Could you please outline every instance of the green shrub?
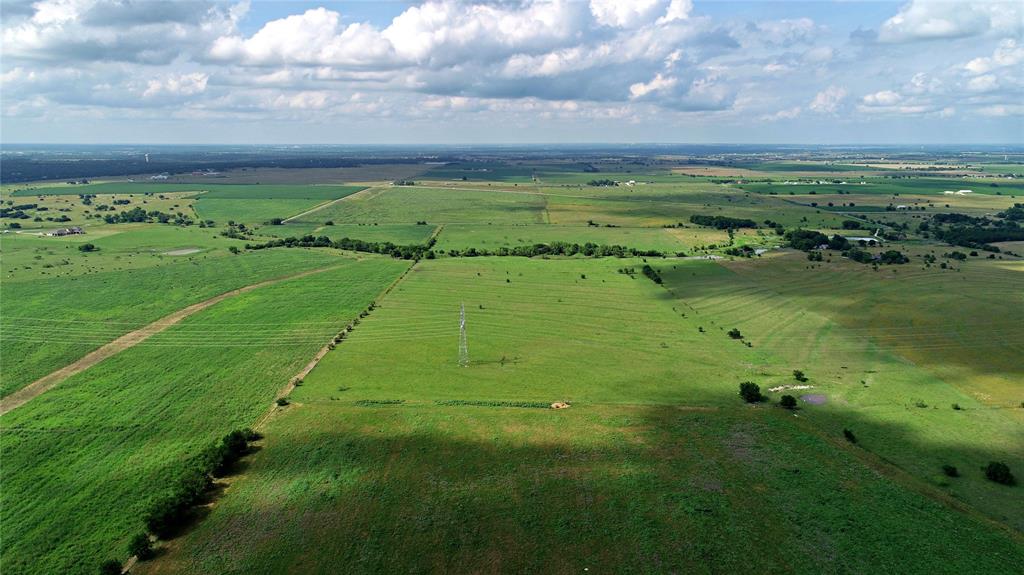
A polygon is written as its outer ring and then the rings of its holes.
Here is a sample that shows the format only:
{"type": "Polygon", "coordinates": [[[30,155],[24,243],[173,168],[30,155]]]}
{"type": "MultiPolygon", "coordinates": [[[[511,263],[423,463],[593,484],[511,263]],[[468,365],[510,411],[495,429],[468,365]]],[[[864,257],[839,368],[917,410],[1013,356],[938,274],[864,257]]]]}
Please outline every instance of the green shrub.
{"type": "Polygon", "coordinates": [[[857,438],[851,430],[844,428],[843,434],[847,441],[853,444],[857,444],[858,442],[857,438]]]}
{"type": "Polygon", "coordinates": [[[794,409],[797,405],[797,401],[795,397],[791,395],[783,395],[780,399],[779,403],[781,407],[788,409],[794,409]]]}
{"type": "Polygon", "coordinates": [[[945,475],[949,477],[959,477],[958,469],[954,466],[950,465],[942,465],[942,469],[945,475]]]}
{"type": "Polygon", "coordinates": [[[275,400],[276,405],[280,407],[286,406],[290,403],[289,402],[287,398],[282,397],[275,400]]]}
{"type": "Polygon", "coordinates": [[[154,551],[152,546],[152,542],[148,534],[144,533],[138,533],[130,542],[128,548],[129,556],[135,556],[141,561],[146,561],[154,556],[154,551]]]}
{"type": "Polygon", "coordinates": [[[739,386],[739,394],[747,403],[756,403],[761,401],[765,398],[761,393],[758,385],[750,381],[746,382],[742,382],[739,386]]]}
{"type": "Polygon", "coordinates": [[[994,482],[1006,485],[1014,485],[1016,481],[1007,464],[1000,462],[992,461],[984,468],[985,472],[986,478],[994,482]]]}
{"type": "Polygon", "coordinates": [[[121,575],[122,571],[121,563],[115,559],[108,559],[100,564],[99,569],[99,573],[102,575],[121,575]]]}

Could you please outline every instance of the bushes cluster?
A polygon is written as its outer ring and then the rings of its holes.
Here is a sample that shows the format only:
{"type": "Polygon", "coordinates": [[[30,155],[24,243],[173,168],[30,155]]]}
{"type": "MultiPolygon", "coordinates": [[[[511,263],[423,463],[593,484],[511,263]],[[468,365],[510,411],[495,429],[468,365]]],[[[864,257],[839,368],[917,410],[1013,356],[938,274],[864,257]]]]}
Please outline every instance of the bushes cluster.
{"type": "Polygon", "coordinates": [[[251,250],[257,250],[280,247],[327,247],[337,249],[361,252],[382,254],[406,260],[432,259],[436,256],[431,249],[436,241],[432,237],[426,244],[401,246],[388,242],[371,242],[344,237],[340,240],[332,241],[328,236],[314,236],[310,234],[298,238],[294,237],[273,240],[260,244],[246,243],[245,248],[251,250]]]}
{"type": "Polygon", "coordinates": [[[404,403],[404,400],[398,399],[372,400],[368,399],[364,399],[355,401],[355,405],[360,406],[390,405],[398,405],[404,403]]]}
{"type": "MultiPolygon", "coordinates": [[[[581,255],[587,257],[664,257],[668,254],[655,250],[642,250],[619,245],[596,244],[589,242],[584,244],[561,242],[553,242],[549,244],[539,243],[531,245],[510,247],[500,247],[494,250],[471,248],[464,250],[449,250],[446,254],[452,257],[467,257],[500,256],[531,257],[551,255],[562,256],[568,256],[581,255]]],[[[686,255],[680,252],[674,255],[681,256],[686,255]]]]}
{"type": "Polygon", "coordinates": [[[790,247],[803,251],[809,251],[815,249],[819,246],[829,244],[829,238],[824,234],[815,230],[794,229],[785,232],[784,237],[790,247]]]}
{"type": "Polygon", "coordinates": [[[257,440],[262,436],[250,429],[232,431],[219,442],[205,449],[187,461],[176,481],[170,494],[154,502],[143,518],[149,532],[161,538],[167,538],[188,521],[194,507],[201,502],[202,498],[212,485],[213,478],[222,476],[228,472],[240,458],[248,452],[249,442],[257,440]]]}
{"type": "Polygon", "coordinates": [[[587,182],[587,186],[600,187],[611,187],[618,186],[618,182],[610,179],[595,179],[587,182]]]}
{"type": "Polygon", "coordinates": [[[651,280],[655,283],[661,285],[663,281],[658,271],[649,265],[645,264],[642,269],[642,273],[651,280]]]}
{"type": "Polygon", "coordinates": [[[763,401],[765,398],[761,393],[759,386],[752,382],[747,381],[739,384],[739,395],[748,403],[755,403],[763,401]]]}
{"type": "Polygon", "coordinates": [[[1016,480],[1006,463],[993,461],[988,464],[984,469],[986,478],[994,482],[1010,486],[1015,484],[1016,480]]]}
{"type": "Polygon", "coordinates": [[[138,223],[142,222],[168,224],[183,226],[193,225],[194,221],[186,215],[181,213],[169,214],[156,210],[146,211],[139,207],[133,209],[120,212],[116,214],[108,214],[103,217],[104,221],[109,224],[122,223],[138,223]]]}
{"type": "Polygon", "coordinates": [[[689,221],[694,224],[706,227],[710,227],[723,230],[727,229],[750,228],[758,228],[757,224],[754,220],[719,216],[695,215],[690,216],[689,221]]]}

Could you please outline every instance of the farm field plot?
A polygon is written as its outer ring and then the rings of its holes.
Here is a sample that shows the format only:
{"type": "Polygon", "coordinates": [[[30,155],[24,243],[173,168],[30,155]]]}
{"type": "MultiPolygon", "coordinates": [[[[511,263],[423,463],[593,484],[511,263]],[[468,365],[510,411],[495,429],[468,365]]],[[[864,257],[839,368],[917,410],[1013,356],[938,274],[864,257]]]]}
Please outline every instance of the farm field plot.
{"type": "MultiPolygon", "coordinates": [[[[739,404],[734,387],[742,379],[784,380],[783,360],[766,367],[765,350],[747,347],[646,278],[618,273],[618,268],[643,265],[640,260],[523,260],[510,258],[436,259],[419,263],[337,349],[329,353],[291,396],[293,403],[269,421],[265,445],[204,522],[170,546],[167,555],[141,567],[140,573],[197,573],[247,571],[330,573],[342,566],[355,572],[494,571],[567,573],[626,565],[653,572],[807,573],[869,571],[881,563],[898,572],[956,571],[981,574],[998,566],[1024,566],[1024,552],[1016,536],[960,510],[937,489],[890,468],[872,455],[821,431],[813,418],[767,406],[755,408],[739,404]],[[457,313],[465,303],[470,366],[457,366],[457,313]],[[566,410],[538,409],[557,399],[573,404],[566,410]],[[736,540],[756,547],[759,553],[736,552],[736,540]],[[917,542],[910,547],[887,545],[895,537],[917,542]]],[[[673,288],[737,273],[707,261],[658,260],[673,288]]]]}
{"type": "Polygon", "coordinates": [[[691,275],[682,270],[663,269],[662,274],[682,307],[700,321],[741,330],[761,356],[751,365],[762,387],[801,385],[788,375],[794,368],[806,372],[812,389],[791,392],[824,403],[807,409],[805,416],[838,433],[844,426],[856,430],[861,445],[1018,529],[1024,529],[1024,510],[1016,502],[1020,495],[973,472],[951,481],[941,473],[942,464],[975,471],[994,459],[1024,467],[1024,411],[1019,408],[1024,352],[1024,264],[974,259],[953,270],[906,265],[867,274],[861,264],[839,261],[809,270],[803,254],[779,254],[767,259],[726,262],[713,273],[691,275]]]}
{"type": "Polygon", "coordinates": [[[335,254],[316,253],[305,250],[280,250],[225,257],[188,256],[177,258],[166,256],[149,258],[148,267],[137,269],[111,269],[115,263],[111,260],[95,264],[102,270],[72,278],[34,278],[30,281],[15,281],[5,278],[0,287],[0,349],[4,359],[4,368],[0,377],[0,391],[5,395],[79,358],[97,347],[174,311],[230,290],[261,281],[333,264],[340,260],[335,254]]]}
{"type": "Polygon", "coordinates": [[[195,207],[197,214],[203,219],[210,219],[222,224],[232,220],[247,223],[259,223],[274,218],[285,218],[296,215],[322,204],[348,196],[366,188],[359,186],[313,186],[223,185],[204,192],[196,198],[195,207]]]}
{"type": "MultiPolygon", "coordinates": [[[[675,229],[655,228],[611,228],[582,225],[559,225],[537,224],[511,225],[461,224],[448,224],[439,235],[436,249],[443,251],[450,249],[464,250],[471,247],[491,250],[501,247],[510,247],[540,243],[563,242],[584,244],[588,242],[597,244],[620,245],[647,250],[657,250],[672,254],[682,250],[687,246],[674,234],[675,229]]],[[[726,237],[724,231],[721,236],[726,237]]]]}
{"type": "Polygon", "coordinates": [[[553,192],[547,198],[547,211],[550,224],[586,224],[590,219],[601,225],[607,223],[624,226],[661,226],[687,222],[691,215],[722,215],[751,219],[760,224],[768,219],[785,225],[823,226],[838,225],[842,217],[806,207],[788,203],[779,198],[760,196],[724,186],[689,184],[685,186],[653,185],[627,189],[613,188],[614,192],[594,192],[589,189],[578,192],[553,192]]]}
{"type": "Polygon", "coordinates": [[[22,407],[3,416],[0,440],[4,455],[2,502],[3,553],[5,573],[93,573],[102,558],[122,556],[129,538],[143,530],[142,516],[150,502],[168,493],[184,460],[232,429],[249,426],[268,409],[277,391],[336,333],[406,268],[409,263],[379,257],[357,259],[332,257],[332,269],[314,275],[270,285],[224,301],[74,377],[22,407]]]}
{"type": "Polygon", "coordinates": [[[333,204],[306,216],[297,219],[298,223],[321,222],[331,220],[337,224],[368,223],[390,223],[413,224],[419,221],[426,221],[430,224],[478,222],[511,223],[544,223],[545,197],[523,193],[506,193],[460,189],[427,188],[416,186],[396,186],[372,191],[352,199],[333,204]]]}

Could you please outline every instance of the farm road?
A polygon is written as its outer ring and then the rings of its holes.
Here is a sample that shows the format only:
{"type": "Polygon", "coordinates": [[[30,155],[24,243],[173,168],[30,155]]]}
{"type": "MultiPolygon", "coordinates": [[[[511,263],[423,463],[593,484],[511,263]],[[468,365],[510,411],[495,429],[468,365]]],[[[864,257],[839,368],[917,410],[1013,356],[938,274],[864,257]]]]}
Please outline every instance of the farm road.
{"type": "Polygon", "coordinates": [[[299,278],[334,269],[333,267],[325,267],[267,280],[232,290],[183,308],[136,330],[123,335],[91,352],[78,360],[43,377],[4,398],[0,404],[0,416],[4,415],[54,387],[70,377],[79,373],[100,362],[142,342],[154,335],[176,324],[191,315],[229,298],[266,286],[286,280],[299,278]]]}

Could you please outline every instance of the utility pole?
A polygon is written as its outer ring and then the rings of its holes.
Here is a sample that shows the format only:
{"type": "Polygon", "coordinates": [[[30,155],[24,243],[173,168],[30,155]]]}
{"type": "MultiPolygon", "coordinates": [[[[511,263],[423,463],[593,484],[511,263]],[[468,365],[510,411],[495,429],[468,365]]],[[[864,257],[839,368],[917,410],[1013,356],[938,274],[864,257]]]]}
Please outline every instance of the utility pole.
{"type": "Polygon", "coordinates": [[[467,342],[466,327],[465,310],[464,303],[460,303],[460,330],[459,353],[459,365],[465,367],[469,365],[469,358],[467,342]]]}

